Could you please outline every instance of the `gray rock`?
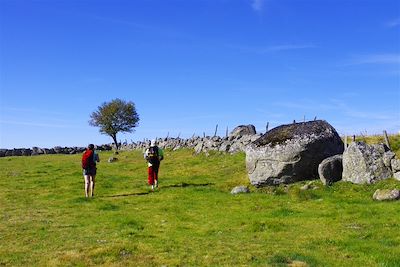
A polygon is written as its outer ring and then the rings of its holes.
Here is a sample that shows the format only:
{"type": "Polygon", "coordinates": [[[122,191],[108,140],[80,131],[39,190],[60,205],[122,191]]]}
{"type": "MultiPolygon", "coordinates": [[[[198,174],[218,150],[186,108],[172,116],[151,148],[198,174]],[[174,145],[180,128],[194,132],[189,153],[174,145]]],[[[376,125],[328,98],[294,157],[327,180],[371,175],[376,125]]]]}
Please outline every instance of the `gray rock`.
{"type": "MultiPolygon", "coordinates": [[[[105,144],[106,145],[97,146],[96,150],[103,151],[108,151],[112,150],[112,146],[105,144]]],[[[80,149],[82,152],[85,151],[86,148],[80,148],[80,149]]]]}
{"type": "Polygon", "coordinates": [[[228,152],[230,148],[230,143],[228,141],[224,141],[223,144],[222,142],[219,148],[219,151],[222,152],[228,152]]]}
{"type": "Polygon", "coordinates": [[[319,177],[323,184],[326,185],[330,185],[342,179],[343,166],[342,161],[342,155],[340,154],[325,159],[320,163],[318,169],[319,177]]]}
{"type": "Polygon", "coordinates": [[[376,145],[368,145],[363,142],[352,142],[349,146],[343,153],[343,172],[342,177],[343,181],[348,181],[357,184],[370,184],[382,180],[389,178],[392,176],[391,168],[384,165],[383,156],[386,151],[386,146],[382,144],[376,145]]]}
{"type": "MultiPolygon", "coordinates": [[[[46,154],[50,154],[49,151],[50,153],[50,149],[46,148],[42,148],[42,149],[45,155],[46,154]]],[[[52,150],[54,153],[52,154],[56,153],[54,152],[56,151],[52,150]]]]}
{"type": "Polygon", "coordinates": [[[310,182],[300,187],[300,190],[304,191],[313,189],[317,188],[310,182]]]}
{"type": "Polygon", "coordinates": [[[32,152],[31,149],[21,149],[22,156],[31,156],[32,152]]]}
{"type": "Polygon", "coordinates": [[[112,163],[117,161],[119,159],[115,157],[111,157],[108,159],[108,163],[112,163]]]}
{"type": "Polygon", "coordinates": [[[400,181],[400,171],[393,173],[393,178],[399,181],[400,181]]]}
{"type": "Polygon", "coordinates": [[[203,143],[202,141],[200,142],[195,146],[194,151],[195,149],[195,154],[200,154],[202,152],[203,148],[203,143]]]}
{"type": "Polygon", "coordinates": [[[247,193],[250,193],[250,191],[248,187],[246,186],[237,186],[231,190],[231,194],[247,193]]]}
{"type": "Polygon", "coordinates": [[[240,152],[245,150],[245,146],[240,142],[233,142],[230,147],[228,151],[228,152],[232,154],[240,152]]]}
{"type": "Polygon", "coordinates": [[[232,142],[235,138],[235,136],[229,136],[228,139],[229,142],[232,142]]]}
{"type": "Polygon", "coordinates": [[[64,149],[62,147],[58,146],[57,146],[53,148],[56,154],[63,154],[64,153],[64,149]]]}
{"type": "Polygon", "coordinates": [[[12,156],[22,156],[22,149],[13,149],[12,152],[12,156]]]}
{"type": "Polygon", "coordinates": [[[391,167],[393,172],[396,173],[394,172],[399,172],[400,170],[400,159],[395,159],[395,158],[391,160],[391,167]]]}
{"type": "Polygon", "coordinates": [[[213,150],[213,149],[215,145],[214,141],[210,139],[206,139],[203,141],[203,145],[202,150],[204,151],[213,150]]]}
{"type": "Polygon", "coordinates": [[[217,136],[213,136],[211,139],[212,141],[217,142],[221,142],[222,138],[221,140],[221,137],[217,136]]]}
{"type": "Polygon", "coordinates": [[[245,135],[252,135],[256,134],[256,130],[254,125],[241,125],[234,128],[234,129],[229,135],[229,136],[234,138],[241,137],[245,135]]]}
{"type": "Polygon", "coordinates": [[[383,161],[383,162],[386,167],[391,168],[391,160],[395,158],[395,153],[391,151],[386,151],[385,153],[384,151],[383,158],[382,157],[383,161]]]}
{"type": "Polygon", "coordinates": [[[37,147],[33,147],[32,150],[31,156],[32,154],[32,156],[37,155],[39,155],[44,154],[43,150],[41,148],[37,147]]]}
{"type": "Polygon", "coordinates": [[[318,165],[326,158],[343,152],[344,146],[342,141],[336,131],[330,124],[325,121],[318,120],[302,123],[296,123],[287,125],[283,125],[270,130],[254,142],[249,145],[246,150],[246,166],[250,181],[255,186],[273,185],[293,183],[298,181],[318,179],[318,165]]]}
{"type": "Polygon", "coordinates": [[[396,189],[390,190],[392,189],[377,189],[373,195],[373,199],[376,200],[380,201],[391,200],[396,200],[400,198],[400,191],[396,189]]]}
{"type": "Polygon", "coordinates": [[[251,138],[251,142],[254,142],[255,141],[263,135],[261,134],[254,134],[256,135],[252,135],[251,138]]]}

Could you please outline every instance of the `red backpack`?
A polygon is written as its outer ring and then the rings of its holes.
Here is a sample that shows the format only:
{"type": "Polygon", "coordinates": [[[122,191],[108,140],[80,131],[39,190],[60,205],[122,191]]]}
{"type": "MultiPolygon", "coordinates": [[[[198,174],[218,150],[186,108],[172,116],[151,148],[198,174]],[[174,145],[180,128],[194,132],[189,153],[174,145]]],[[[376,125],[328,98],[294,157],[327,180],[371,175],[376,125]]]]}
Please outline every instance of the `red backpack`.
{"type": "Polygon", "coordinates": [[[85,169],[89,168],[94,166],[94,162],[93,155],[94,155],[93,150],[88,149],[83,153],[82,160],[82,168],[85,169]]]}

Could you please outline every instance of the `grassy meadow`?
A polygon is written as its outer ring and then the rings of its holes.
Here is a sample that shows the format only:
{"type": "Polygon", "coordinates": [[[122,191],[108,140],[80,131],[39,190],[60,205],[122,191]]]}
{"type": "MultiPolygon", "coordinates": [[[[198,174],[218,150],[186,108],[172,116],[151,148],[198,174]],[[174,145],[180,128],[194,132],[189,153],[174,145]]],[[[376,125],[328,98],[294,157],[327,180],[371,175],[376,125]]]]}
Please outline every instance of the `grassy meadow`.
{"type": "Polygon", "coordinates": [[[227,155],[215,153],[196,155],[190,150],[166,151],[160,170],[160,189],[151,193],[147,185],[146,165],[140,151],[121,152],[116,163],[107,163],[107,158],[114,155],[110,152],[101,152],[94,199],[85,199],[80,164],[81,155],[46,155],[30,157],[14,157],[0,158],[0,266],[345,266],[400,266],[400,202],[374,202],[371,196],[377,188],[400,188],[400,182],[392,179],[368,186],[340,182],[326,188],[317,180],[313,182],[315,190],[299,190],[305,183],[260,189],[251,187],[251,194],[231,195],[230,190],[237,185],[248,185],[244,154],[227,155]]]}

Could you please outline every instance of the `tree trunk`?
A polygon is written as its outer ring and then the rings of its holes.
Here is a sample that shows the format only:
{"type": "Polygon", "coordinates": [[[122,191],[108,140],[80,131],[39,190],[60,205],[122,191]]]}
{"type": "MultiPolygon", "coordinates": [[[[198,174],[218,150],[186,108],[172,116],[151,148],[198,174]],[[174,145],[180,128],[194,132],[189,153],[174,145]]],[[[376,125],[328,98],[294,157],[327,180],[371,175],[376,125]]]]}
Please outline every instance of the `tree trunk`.
{"type": "Polygon", "coordinates": [[[119,148],[117,140],[116,135],[111,135],[112,138],[116,147],[116,151],[118,151],[119,148]]]}

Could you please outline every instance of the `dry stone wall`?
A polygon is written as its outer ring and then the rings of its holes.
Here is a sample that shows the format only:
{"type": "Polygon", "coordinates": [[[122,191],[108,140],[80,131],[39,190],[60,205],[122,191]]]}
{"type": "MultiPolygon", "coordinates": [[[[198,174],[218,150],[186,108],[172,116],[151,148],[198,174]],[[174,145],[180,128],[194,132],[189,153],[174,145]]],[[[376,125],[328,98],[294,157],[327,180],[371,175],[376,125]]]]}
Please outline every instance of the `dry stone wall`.
{"type": "MultiPolygon", "coordinates": [[[[0,149],[0,157],[17,156],[32,156],[50,154],[77,154],[82,153],[84,152],[86,148],[84,147],[63,147],[57,146],[53,148],[41,148],[37,147],[29,148],[24,148],[4,149],[0,149]]],[[[113,146],[109,145],[101,145],[96,147],[96,149],[100,151],[107,150],[111,150],[113,146]]]]}
{"type": "MultiPolygon", "coordinates": [[[[247,146],[252,142],[258,139],[260,136],[258,133],[253,135],[234,136],[222,137],[217,136],[211,137],[195,137],[187,139],[177,138],[173,138],[157,139],[158,146],[164,149],[178,150],[179,149],[186,148],[193,149],[196,154],[204,153],[208,153],[210,151],[216,151],[234,154],[235,153],[245,151],[247,146]]],[[[133,150],[137,149],[142,150],[148,147],[149,143],[148,141],[135,142],[137,143],[126,144],[121,146],[121,150],[133,150]]]]}
{"type": "MultiPolygon", "coordinates": [[[[233,130],[227,137],[213,136],[202,137],[196,136],[188,139],[178,138],[161,138],[157,139],[159,148],[175,150],[185,148],[194,149],[196,154],[203,153],[207,153],[210,151],[217,151],[229,153],[235,153],[245,151],[246,147],[252,142],[258,139],[262,135],[256,134],[254,125],[240,125],[233,130]]],[[[0,149],[0,157],[11,156],[30,156],[48,154],[73,154],[82,153],[85,151],[85,147],[62,147],[58,146],[53,148],[42,148],[34,147],[31,149],[20,148],[16,149],[0,149]]],[[[124,143],[120,145],[120,150],[143,150],[149,146],[149,141],[138,141],[140,142],[124,143]]],[[[105,150],[111,150],[114,146],[111,144],[97,146],[96,149],[100,151],[105,150]]]]}

